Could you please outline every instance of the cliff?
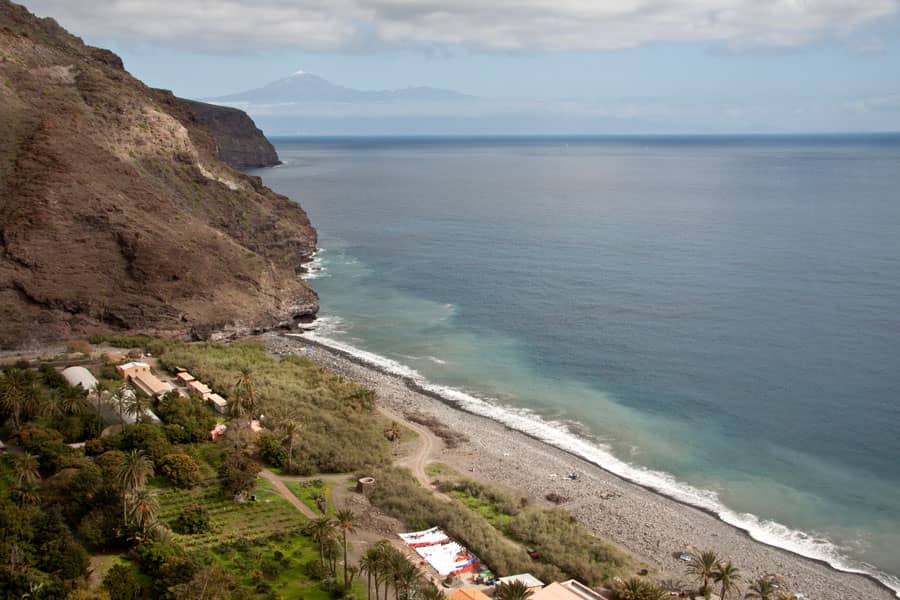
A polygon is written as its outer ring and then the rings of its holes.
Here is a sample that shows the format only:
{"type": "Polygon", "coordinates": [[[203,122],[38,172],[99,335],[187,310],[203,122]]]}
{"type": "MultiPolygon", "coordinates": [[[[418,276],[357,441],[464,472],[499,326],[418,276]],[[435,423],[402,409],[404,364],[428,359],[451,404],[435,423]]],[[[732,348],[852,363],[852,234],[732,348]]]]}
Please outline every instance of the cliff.
{"type": "Polygon", "coordinates": [[[226,333],[243,333],[292,323],[318,311],[317,295],[299,277],[316,244],[316,234],[301,206],[267,189],[258,178],[246,176],[219,159],[216,140],[190,105],[165,92],[150,89],[124,70],[121,60],[111,52],[87,46],[49,19],[37,19],[21,6],[0,0],[0,348],[101,331],[142,332],[203,338],[226,333]]]}
{"type": "Polygon", "coordinates": [[[281,163],[273,146],[246,113],[238,109],[188,100],[183,100],[190,107],[200,123],[208,128],[212,134],[217,146],[219,158],[238,169],[274,166],[281,163]]]}

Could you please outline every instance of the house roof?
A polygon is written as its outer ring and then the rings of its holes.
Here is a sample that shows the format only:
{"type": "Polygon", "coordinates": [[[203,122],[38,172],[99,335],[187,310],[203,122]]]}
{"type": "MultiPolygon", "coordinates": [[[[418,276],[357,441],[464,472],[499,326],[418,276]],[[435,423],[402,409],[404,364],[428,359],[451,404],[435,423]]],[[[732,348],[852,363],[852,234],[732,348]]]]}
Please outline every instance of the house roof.
{"type": "Polygon", "coordinates": [[[516,581],[520,581],[528,588],[540,587],[544,586],[544,583],[531,574],[525,573],[499,578],[498,583],[508,584],[516,581]]]}
{"type": "Polygon", "coordinates": [[[555,582],[550,584],[534,593],[529,600],[606,600],[603,596],[581,583],[575,580],[569,580],[561,583],[555,582]]]}
{"type": "Polygon", "coordinates": [[[144,368],[148,369],[150,368],[149,364],[143,362],[135,361],[130,361],[132,362],[125,363],[117,367],[122,370],[128,370],[134,368],[144,368]]]}
{"type": "Polygon", "coordinates": [[[73,387],[80,387],[89,391],[94,389],[97,385],[98,381],[89,370],[81,366],[73,366],[64,369],[61,373],[69,385],[73,387]]]}
{"type": "Polygon", "coordinates": [[[458,590],[449,596],[449,600],[491,600],[488,596],[476,588],[464,588],[458,590]]]}

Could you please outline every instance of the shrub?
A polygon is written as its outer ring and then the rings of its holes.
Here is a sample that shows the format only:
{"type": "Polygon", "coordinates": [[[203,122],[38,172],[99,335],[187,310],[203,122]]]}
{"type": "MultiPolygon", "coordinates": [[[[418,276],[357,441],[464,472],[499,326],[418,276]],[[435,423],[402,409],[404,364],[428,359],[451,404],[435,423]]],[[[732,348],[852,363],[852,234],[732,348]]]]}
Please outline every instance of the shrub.
{"type": "Polygon", "coordinates": [[[195,504],[185,508],[173,524],[173,530],[181,534],[196,534],[206,532],[210,530],[210,519],[208,511],[201,505],[195,504]]]}
{"type": "Polygon", "coordinates": [[[223,492],[233,496],[248,492],[255,486],[256,477],[260,469],[259,465],[239,451],[232,451],[226,457],[219,469],[219,475],[223,492]]]}
{"type": "Polygon", "coordinates": [[[187,454],[167,454],[158,461],[158,465],[162,474],[166,476],[176,487],[183,488],[188,488],[200,482],[202,478],[199,467],[195,461],[187,454]]]}
{"type": "Polygon", "coordinates": [[[70,340],[67,344],[67,348],[68,352],[73,353],[89,354],[93,352],[93,348],[90,343],[86,340],[70,340]]]}
{"type": "Polygon", "coordinates": [[[20,444],[24,450],[37,456],[39,460],[41,474],[46,477],[55,473],[69,464],[76,453],[63,442],[63,438],[58,432],[40,427],[29,427],[21,431],[18,435],[20,444]]]}
{"type": "Polygon", "coordinates": [[[330,576],[330,571],[329,567],[318,559],[314,559],[304,563],[302,566],[303,573],[312,580],[320,581],[330,576]]]}
{"type": "Polygon", "coordinates": [[[117,564],[112,567],[104,578],[102,584],[102,588],[109,592],[111,598],[118,600],[140,600],[143,596],[143,591],[139,580],[131,568],[121,564],[117,564]]]}
{"type": "Polygon", "coordinates": [[[138,424],[127,428],[122,434],[120,448],[121,450],[143,449],[156,464],[166,455],[172,452],[172,447],[162,430],[157,426],[149,424],[138,424]]]}
{"type": "Polygon", "coordinates": [[[266,464],[273,467],[282,468],[287,464],[288,453],[287,449],[283,446],[278,436],[270,432],[262,432],[257,439],[257,448],[260,456],[266,464]]]}

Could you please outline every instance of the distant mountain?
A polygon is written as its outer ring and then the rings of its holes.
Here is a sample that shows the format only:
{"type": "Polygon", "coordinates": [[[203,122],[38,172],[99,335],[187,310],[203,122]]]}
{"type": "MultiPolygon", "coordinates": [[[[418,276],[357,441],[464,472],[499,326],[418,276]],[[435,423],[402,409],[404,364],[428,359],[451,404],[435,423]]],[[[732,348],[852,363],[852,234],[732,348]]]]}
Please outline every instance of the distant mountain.
{"type": "Polygon", "coordinates": [[[476,100],[475,97],[449,90],[427,87],[411,87],[394,90],[359,90],[335,84],[321,77],[303,71],[299,71],[288,77],[277,80],[259,88],[211,99],[215,102],[263,104],[290,103],[315,103],[330,102],[364,104],[372,103],[447,102],[476,100]]]}

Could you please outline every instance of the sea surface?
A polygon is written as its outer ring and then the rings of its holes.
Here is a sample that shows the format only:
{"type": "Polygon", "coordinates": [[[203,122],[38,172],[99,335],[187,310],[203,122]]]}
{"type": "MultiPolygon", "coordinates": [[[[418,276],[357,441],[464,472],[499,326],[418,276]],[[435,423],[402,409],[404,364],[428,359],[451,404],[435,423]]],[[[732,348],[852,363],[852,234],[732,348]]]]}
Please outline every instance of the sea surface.
{"type": "Polygon", "coordinates": [[[616,473],[711,511],[761,540],[848,569],[868,572],[900,591],[900,135],[814,137],[747,137],[275,139],[284,166],[257,171],[266,184],[302,203],[319,232],[321,246],[310,281],[321,295],[321,318],[313,337],[414,377],[451,400],[582,455],[616,473]]]}

